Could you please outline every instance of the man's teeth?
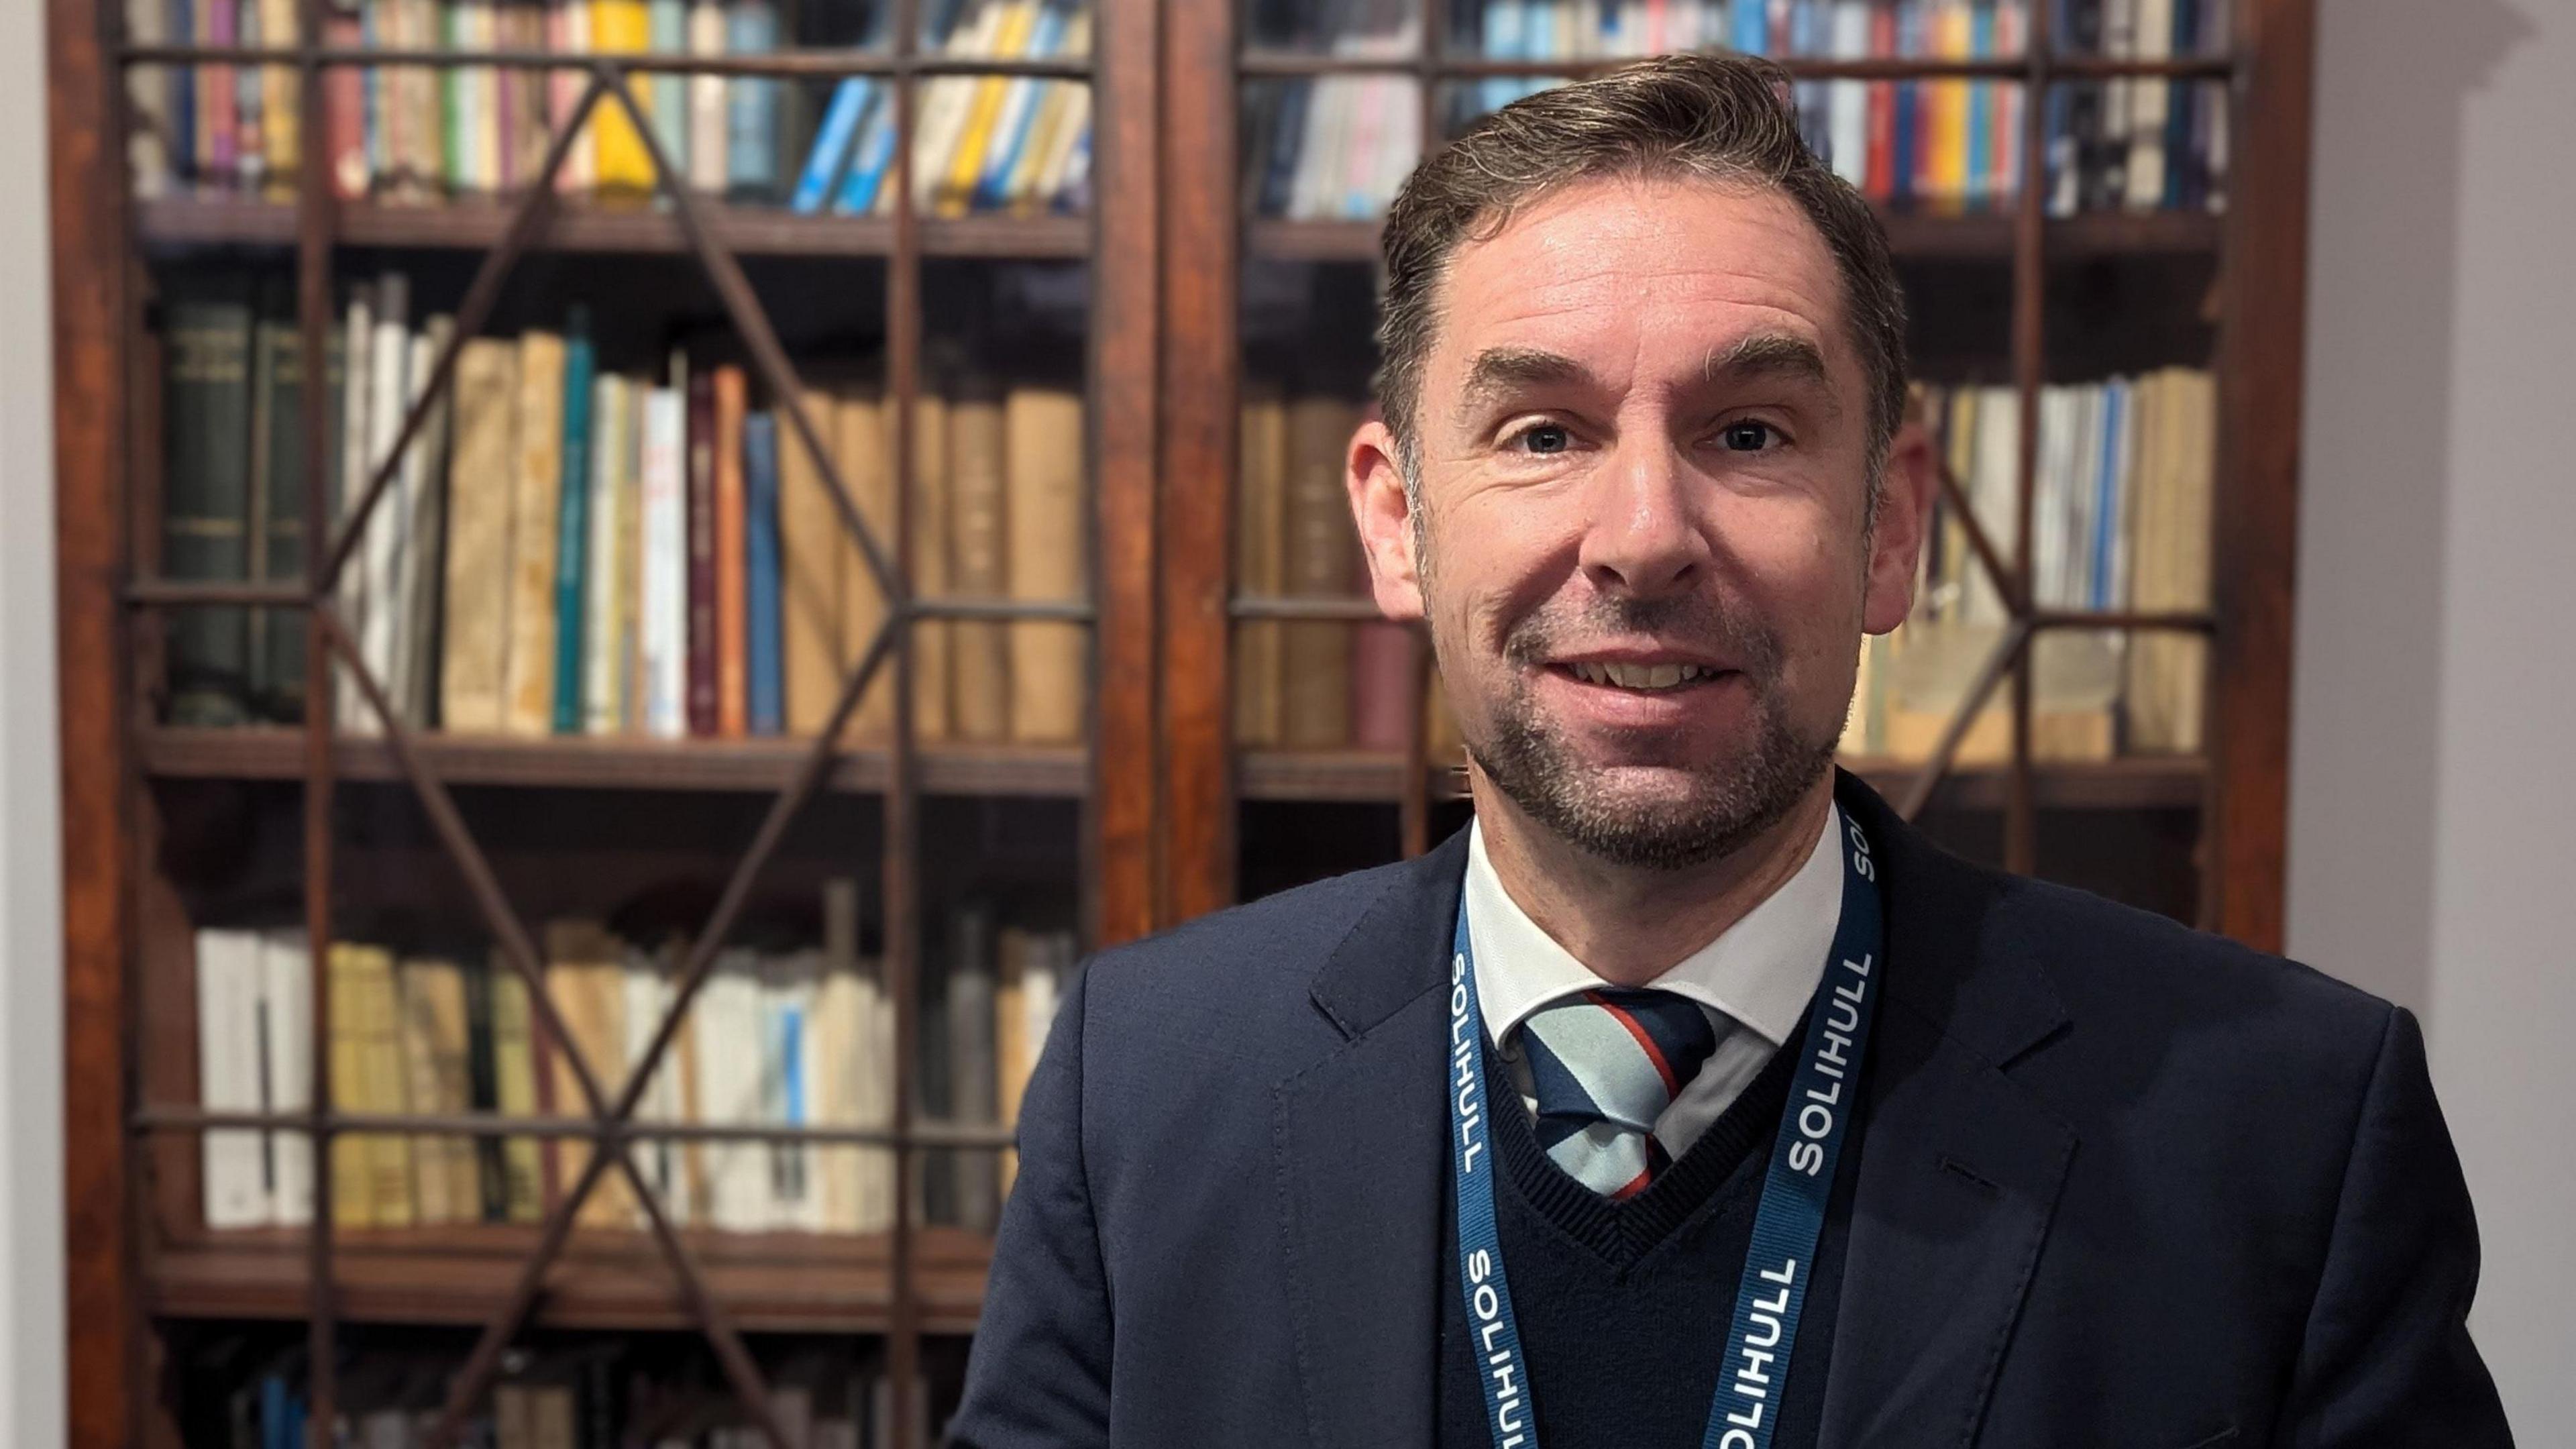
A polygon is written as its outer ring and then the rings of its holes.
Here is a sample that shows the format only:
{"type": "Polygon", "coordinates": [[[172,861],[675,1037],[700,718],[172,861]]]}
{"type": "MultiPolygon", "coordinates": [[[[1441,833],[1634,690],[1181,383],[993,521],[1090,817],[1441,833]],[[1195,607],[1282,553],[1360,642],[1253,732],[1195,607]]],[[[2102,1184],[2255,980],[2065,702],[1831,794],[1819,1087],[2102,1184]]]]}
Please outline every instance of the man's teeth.
{"type": "Polygon", "coordinates": [[[1693,664],[1641,664],[1578,662],[1568,666],[1575,676],[1588,683],[1631,689],[1650,690],[1669,689],[1702,678],[1715,676],[1718,670],[1693,664]]]}

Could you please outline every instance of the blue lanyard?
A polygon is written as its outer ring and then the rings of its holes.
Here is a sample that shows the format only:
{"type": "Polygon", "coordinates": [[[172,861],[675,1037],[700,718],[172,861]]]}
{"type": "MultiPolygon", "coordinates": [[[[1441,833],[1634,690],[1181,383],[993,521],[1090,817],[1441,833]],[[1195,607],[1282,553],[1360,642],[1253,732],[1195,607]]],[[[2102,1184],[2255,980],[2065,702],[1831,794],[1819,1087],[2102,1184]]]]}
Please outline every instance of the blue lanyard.
{"type": "MultiPolygon", "coordinates": [[[[1839,921],[1771,1156],[1727,1340],[1725,1359],[1703,1437],[1702,1449],[1769,1449],[1847,1124],[1858,1104],[1857,1081],[1876,1002],[1876,966],[1883,955],[1882,907],[1868,842],[1856,824],[1843,816],[1844,887],[1839,921]]],[[[1484,1050],[1485,1030],[1475,986],[1469,928],[1462,901],[1455,930],[1451,971],[1449,1105],[1462,1291],[1494,1449],[1538,1449],[1531,1392],[1496,1226],[1484,1050]]]]}

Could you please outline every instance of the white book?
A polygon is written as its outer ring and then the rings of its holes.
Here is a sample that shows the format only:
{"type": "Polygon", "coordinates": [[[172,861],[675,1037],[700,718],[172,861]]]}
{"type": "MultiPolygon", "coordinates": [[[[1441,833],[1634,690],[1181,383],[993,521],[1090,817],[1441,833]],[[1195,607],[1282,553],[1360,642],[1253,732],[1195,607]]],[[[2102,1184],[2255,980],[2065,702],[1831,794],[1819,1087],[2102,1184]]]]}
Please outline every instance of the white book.
{"type": "MultiPolygon", "coordinates": [[[[371,473],[369,414],[373,393],[371,373],[375,329],[373,288],[363,283],[353,288],[343,331],[343,425],[339,492],[331,513],[336,529],[344,526],[371,473]]],[[[341,623],[353,641],[362,637],[368,602],[364,541],[341,571],[336,600],[341,623]]],[[[337,727],[345,732],[363,728],[368,712],[351,670],[333,653],[334,711],[337,727]]]]}
{"type": "Polygon", "coordinates": [[[656,738],[675,739],[685,736],[687,567],[685,480],[685,402],[677,387],[650,389],[643,403],[640,495],[638,648],[644,732],[656,738]]]}
{"type": "MultiPolygon", "coordinates": [[[[2154,210],[2162,207],[2167,167],[2165,136],[2173,85],[2162,80],[2142,79],[2128,83],[2129,158],[2125,176],[2127,206],[2132,210],[2154,210]]],[[[2134,54],[2142,61],[2164,60],[2172,55],[2173,0],[2136,0],[2134,54]]]]}
{"type": "MultiPolygon", "coordinates": [[[[1866,183],[1868,82],[1840,78],[1828,83],[1828,133],[1831,164],[1838,175],[1857,189],[1866,183]]],[[[1869,55],[1871,10],[1868,0],[1833,0],[1829,23],[1829,53],[1835,59],[1862,59],[1869,55]]]]}
{"type": "MultiPolygon", "coordinates": [[[[806,951],[771,958],[763,966],[763,1102],[766,1120],[781,1127],[811,1127],[822,1080],[816,1058],[813,1022],[820,989],[820,952],[806,951]]],[[[823,1195],[810,1146],[781,1142],[771,1148],[769,1222],[772,1229],[813,1232],[823,1231],[823,1195]]]]}
{"type": "MultiPolygon", "coordinates": [[[[1987,388],[1977,393],[1971,477],[1962,480],[1977,521],[2007,566],[2014,557],[2018,528],[2019,397],[2012,388],[1987,388]]],[[[1986,568],[1972,554],[1961,614],[1964,622],[1977,625],[2002,625],[2008,621],[2002,598],[1986,568]]]]}
{"type": "MultiPolygon", "coordinates": [[[[753,953],[737,947],[721,954],[693,1006],[690,1028],[696,1033],[698,1120],[712,1124],[756,1124],[762,1120],[761,989],[753,953]]],[[[723,1232],[756,1232],[768,1229],[766,1182],[770,1157],[765,1143],[717,1139],[702,1143],[701,1154],[708,1197],[706,1220],[723,1232]]]]}
{"type": "Polygon", "coordinates": [[[593,380],[586,592],[583,613],[583,729],[589,735],[612,735],[622,731],[622,702],[625,695],[622,600],[628,595],[627,571],[634,565],[620,546],[624,528],[622,512],[628,500],[622,469],[627,456],[623,444],[632,426],[629,409],[633,391],[627,379],[604,371],[593,380]]]}
{"type": "MultiPolygon", "coordinates": [[[[263,933],[260,939],[261,1007],[264,1016],[265,1084],[268,1110],[282,1115],[310,1110],[313,1061],[311,1049],[311,954],[302,931],[280,930],[263,933]]],[[[315,1159],[311,1137],[302,1131],[278,1130],[270,1138],[271,1219],[279,1226],[306,1227],[312,1222],[315,1159]]]]}
{"type": "MultiPolygon", "coordinates": [[[[972,115],[981,78],[948,76],[931,79],[921,93],[913,159],[913,192],[917,209],[928,210],[972,115]]],[[[951,57],[979,57],[995,55],[1014,8],[1014,0],[980,0],[970,16],[961,18],[955,30],[937,48],[951,57]]]]}
{"type": "MultiPolygon", "coordinates": [[[[616,1077],[622,1081],[640,1064],[672,1000],[673,986],[662,959],[639,949],[629,949],[622,974],[621,1057],[616,1077]]],[[[654,1190],[668,1220],[675,1226],[685,1225],[686,1187],[681,1144],[669,1138],[637,1138],[630,1148],[635,1163],[654,1190]]],[[[676,1121],[677,1084],[680,1074],[673,1053],[668,1051],[638,1101],[636,1116],[643,1121],[676,1121]]]]}
{"type": "MultiPolygon", "coordinates": [[[[722,198],[728,186],[728,88],[725,76],[698,74],[688,78],[688,183],[710,197],[722,198]]],[[[696,56],[720,56],[726,53],[726,16],[721,0],[691,0],[687,25],[688,52],[696,56]]]]}
{"type": "MultiPolygon", "coordinates": [[[[207,1112],[261,1112],[259,1061],[261,949],[256,933],[208,929],[196,933],[199,1103],[207,1112]]],[[[207,1130],[201,1134],[203,1207],[206,1225],[213,1230],[263,1226],[273,1217],[262,1131],[236,1128],[207,1130]]]]}
{"type": "MultiPolygon", "coordinates": [[[[394,468],[387,486],[368,518],[355,562],[363,571],[367,606],[359,634],[360,656],[380,687],[390,695],[394,687],[393,650],[403,599],[398,586],[400,563],[407,544],[415,453],[407,453],[403,466],[394,468]]],[[[411,396],[409,385],[410,344],[407,279],[398,272],[380,278],[370,349],[366,444],[367,467],[352,484],[360,491],[391,455],[411,396]]],[[[343,722],[343,727],[355,733],[375,733],[380,725],[372,710],[362,706],[358,715],[343,722]]]]}
{"type": "Polygon", "coordinates": [[[1068,84],[1063,119],[1049,139],[1048,153],[1037,169],[1034,180],[1034,195],[1041,203],[1051,203],[1076,178],[1074,158],[1081,149],[1090,129],[1092,114],[1092,91],[1088,84],[1068,84]]]}

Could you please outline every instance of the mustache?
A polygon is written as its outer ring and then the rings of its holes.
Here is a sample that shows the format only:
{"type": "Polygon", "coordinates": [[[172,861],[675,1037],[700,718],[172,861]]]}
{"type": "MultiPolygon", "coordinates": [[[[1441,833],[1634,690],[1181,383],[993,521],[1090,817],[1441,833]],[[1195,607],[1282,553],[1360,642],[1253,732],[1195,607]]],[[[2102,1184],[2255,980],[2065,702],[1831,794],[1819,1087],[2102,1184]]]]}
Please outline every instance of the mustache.
{"type": "Polygon", "coordinates": [[[1615,635],[1647,635],[1671,645],[1703,648],[1739,663],[1746,672],[1762,679],[1775,675],[1782,651],[1779,634],[1753,610],[1720,595],[1692,594],[1653,598],[1633,598],[1597,595],[1578,605],[1551,600],[1512,626],[1505,638],[1502,651],[1510,662],[1526,666],[1542,666],[1577,640],[1615,635]]]}

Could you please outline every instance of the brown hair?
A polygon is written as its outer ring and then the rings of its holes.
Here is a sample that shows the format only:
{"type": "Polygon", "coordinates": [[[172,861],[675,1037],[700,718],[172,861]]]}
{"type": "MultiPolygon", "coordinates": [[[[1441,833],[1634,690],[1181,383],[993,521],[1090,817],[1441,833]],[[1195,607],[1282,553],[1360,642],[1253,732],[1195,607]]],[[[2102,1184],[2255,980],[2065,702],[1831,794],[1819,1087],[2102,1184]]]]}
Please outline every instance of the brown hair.
{"type": "Polygon", "coordinates": [[[1437,319],[1436,292],[1458,245],[1499,233],[1516,209],[1572,182],[1615,176],[1682,177],[1777,190],[1796,202],[1822,236],[1842,276],[1847,323],[1870,383],[1872,482],[1903,419],[1906,397],[1905,310],[1884,234],[1865,200],[1807,149],[1786,102],[1786,73],[1769,62],[1732,55],[1676,54],[1638,61],[1586,80],[1539,92],[1494,111],[1418,165],[1393,201],[1383,230],[1383,294],[1378,336],[1382,360],[1374,385],[1384,419],[1400,444],[1409,488],[1416,471],[1421,370],[1437,319]]]}

